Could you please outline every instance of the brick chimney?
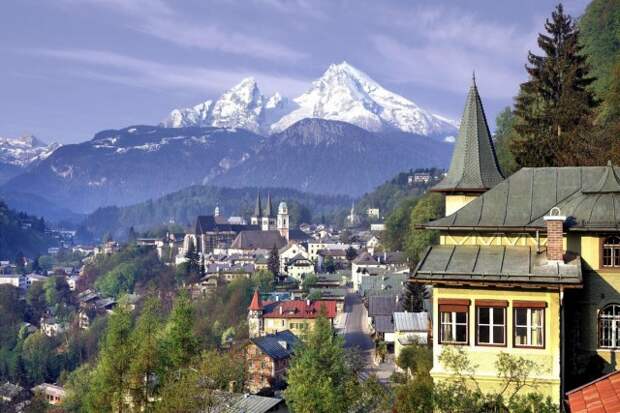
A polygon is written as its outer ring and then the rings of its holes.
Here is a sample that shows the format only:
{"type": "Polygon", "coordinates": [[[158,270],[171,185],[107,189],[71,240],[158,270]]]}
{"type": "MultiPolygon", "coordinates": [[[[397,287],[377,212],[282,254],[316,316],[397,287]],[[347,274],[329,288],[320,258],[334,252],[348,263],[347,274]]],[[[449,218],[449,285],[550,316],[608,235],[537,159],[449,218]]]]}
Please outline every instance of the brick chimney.
{"type": "Polygon", "coordinates": [[[561,210],[557,207],[555,207],[550,210],[548,215],[544,217],[547,233],[547,259],[554,261],[563,261],[564,257],[563,234],[563,225],[566,220],[566,216],[561,215],[561,210]]]}

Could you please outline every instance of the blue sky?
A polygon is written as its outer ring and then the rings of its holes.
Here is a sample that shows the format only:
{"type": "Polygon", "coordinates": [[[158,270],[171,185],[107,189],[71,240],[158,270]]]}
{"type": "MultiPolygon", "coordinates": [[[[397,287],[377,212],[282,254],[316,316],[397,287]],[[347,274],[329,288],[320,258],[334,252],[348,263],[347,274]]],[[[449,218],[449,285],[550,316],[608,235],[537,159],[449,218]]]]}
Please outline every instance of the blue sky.
{"type": "MultiPolygon", "coordinates": [[[[554,1],[442,0],[427,1],[315,0],[5,0],[0,15],[0,48],[3,58],[0,67],[0,136],[15,136],[29,132],[45,140],[67,143],[87,140],[100,130],[139,124],[157,124],[172,108],[188,106],[215,97],[247,76],[254,76],[265,95],[278,91],[285,96],[296,97],[332,63],[346,61],[364,71],[384,86],[439,114],[459,119],[473,69],[490,121],[505,106],[509,104],[525,77],[524,65],[528,49],[536,48],[536,36],[555,5],[554,1]]],[[[564,4],[573,16],[581,15],[587,0],[570,0],[564,4]]]]}

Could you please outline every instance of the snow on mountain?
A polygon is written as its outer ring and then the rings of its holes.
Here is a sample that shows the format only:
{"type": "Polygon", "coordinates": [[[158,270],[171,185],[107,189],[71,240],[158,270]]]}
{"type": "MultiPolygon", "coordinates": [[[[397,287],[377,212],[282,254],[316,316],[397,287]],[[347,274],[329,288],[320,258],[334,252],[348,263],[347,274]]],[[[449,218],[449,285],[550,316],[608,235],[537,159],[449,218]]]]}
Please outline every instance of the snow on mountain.
{"type": "Polygon", "coordinates": [[[57,143],[47,144],[32,136],[23,136],[15,138],[0,137],[0,163],[8,164],[20,167],[25,167],[36,161],[45,159],[49,156],[62,145],[57,143]]]}
{"type": "Polygon", "coordinates": [[[385,89],[367,75],[344,61],[343,63],[331,65],[321,78],[313,82],[308,91],[291,101],[277,93],[268,99],[262,95],[254,79],[249,77],[225,93],[216,102],[208,101],[192,108],[175,109],[162,124],[169,127],[202,126],[241,127],[258,133],[269,134],[282,131],[301,119],[310,118],[344,121],[371,131],[396,130],[422,135],[447,135],[454,134],[457,126],[455,122],[425,110],[406,98],[385,89]]]}

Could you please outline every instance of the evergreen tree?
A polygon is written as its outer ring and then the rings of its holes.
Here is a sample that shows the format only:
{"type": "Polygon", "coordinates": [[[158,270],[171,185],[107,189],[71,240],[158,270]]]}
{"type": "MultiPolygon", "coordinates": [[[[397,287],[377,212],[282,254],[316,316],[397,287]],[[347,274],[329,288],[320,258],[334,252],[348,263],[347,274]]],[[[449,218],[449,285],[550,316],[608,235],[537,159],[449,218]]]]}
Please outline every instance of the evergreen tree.
{"type": "Polygon", "coordinates": [[[155,295],[146,299],[142,312],[131,335],[131,342],[135,349],[135,355],[131,361],[130,374],[132,400],[140,411],[151,411],[150,401],[154,393],[158,378],[163,377],[163,369],[164,365],[160,331],[162,322],[161,311],[161,301],[155,295]]]}
{"type": "Polygon", "coordinates": [[[351,246],[346,250],[346,259],[350,262],[354,260],[357,256],[357,250],[351,246]]]}
{"type": "Polygon", "coordinates": [[[176,299],[165,329],[165,344],[166,354],[173,369],[182,367],[187,365],[193,356],[197,355],[199,342],[193,331],[194,321],[195,317],[193,308],[187,294],[183,292],[176,299]]]}
{"type": "Polygon", "coordinates": [[[331,274],[335,273],[336,269],[336,264],[332,256],[327,256],[324,260],[322,265],[322,269],[326,272],[331,274]]]}
{"type": "Polygon", "coordinates": [[[16,255],[15,259],[16,271],[19,274],[25,274],[26,270],[26,259],[23,252],[19,251],[16,255]]]}
{"type": "Polygon", "coordinates": [[[514,140],[511,148],[517,163],[521,166],[533,167],[574,165],[589,162],[589,155],[585,151],[583,135],[592,124],[596,101],[588,87],[594,79],[588,77],[589,69],[578,41],[579,32],[572,18],[565,14],[561,3],[552,14],[551,20],[547,19],[545,26],[546,34],[539,34],[538,43],[545,55],[539,56],[529,52],[527,69],[529,80],[521,85],[520,92],[516,100],[515,113],[517,120],[515,126],[520,138],[514,140]]]}
{"type": "Polygon", "coordinates": [[[131,226],[128,231],[128,242],[131,243],[136,243],[138,237],[133,226],[131,226]]]}
{"type": "Polygon", "coordinates": [[[130,411],[127,399],[130,381],[130,365],[135,353],[130,338],[132,327],[131,314],[126,306],[119,305],[109,319],[104,339],[102,341],[97,365],[92,378],[92,385],[87,398],[90,404],[88,411],[95,412],[110,412],[121,413],[130,411]]]}
{"type": "Polygon", "coordinates": [[[194,281],[200,277],[201,271],[201,265],[200,256],[197,251],[193,239],[190,238],[187,251],[184,257],[187,259],[186,266],[186,278],[191,281],[194,281]]]}
{"type": "Polygon", "coordinates": [[[494,137],[497,159],[504,176],[509,176],[518,170],[518,166],[511,151],[511,145],[517,135],[514,127],[516,119],[512,110],[510,107],[506,107],[496,118],[496,128],[494,137]]]}
{"type": "Polygon", "coordinates": [[[348,411],[357,398],[359,391],[356,377],[346,361],[343,338],[334,334],[330,323],[322,311],[314,326],[304,338],[295,350],[288,373],[288,387],[285,392],[285,399],[291,410],[297,413],[343,413],[348,411]]]}
{"type": "Polygon", "coordinates": [[[270,253],[267,264],[268,270],[273,274],[274,280],[278,281],[280,270],[280,264],[279,253],[278,248],[274,245],[270,253]]]}

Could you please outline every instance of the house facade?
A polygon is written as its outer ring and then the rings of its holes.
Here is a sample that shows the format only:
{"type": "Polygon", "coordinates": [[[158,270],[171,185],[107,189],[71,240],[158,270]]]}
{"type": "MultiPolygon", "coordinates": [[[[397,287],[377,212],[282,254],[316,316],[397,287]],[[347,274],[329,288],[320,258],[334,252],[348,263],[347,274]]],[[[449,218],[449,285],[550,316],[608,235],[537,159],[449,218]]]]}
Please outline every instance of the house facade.
{"type": "Polygon", "coordinates": [[[245,349],[247,372],[246,384],[250,392],[255,393],[269,389],[281,389],[285,381],[285,376],[294,347],[298,342],[298,338],[290,330],[285,330],[274,334],[269,334],[264,336],[251,338],[245,349]]]}
{"type": "Polygon", "coordinates": [[[435,380],[449,379],[450,374],[438,359],[445,346],[458,346],[464,349],[477,368],[475,378],[484,390],[495,390],[501,384],[494,364],[501,351],[533,361],[537,365],[528,384],[560,405],[566,391],[616,368],[616,352],[620,347],[620,212],[615,205],[620,199],[620,180],[616,168],[611,165],[598,167],[524,168],[505,180],[501,174],[475,82],[470,89],[450,168],[443,180],[432,189],[445,195],[445,217],[422,225],[424,229],[440,231],[440,243],[427,250],[412,275],[411,282],[432,285],[432,327],[434,362],[431,373],[435,380]]]}
{"type": "Polygon", "coordinates": [[[248,318],[249,334],[251,338],[258,337],[270,334],[275,334],[287,330],[298,336],[305,334],[308,330],[313,328],[314,324],[321,313],[323,312],[333,325],[333,321],[337,314],[337,305],[336,301],[330,300],[291,300],[272,302],[263,302],[257,289],[248,308],[248,318]]]}

